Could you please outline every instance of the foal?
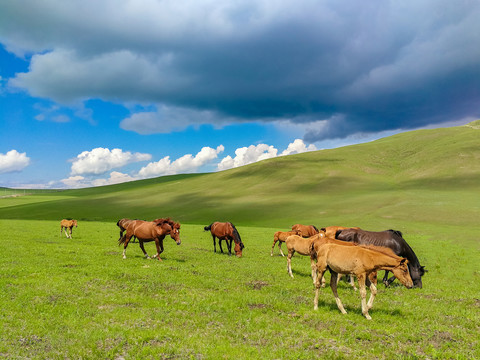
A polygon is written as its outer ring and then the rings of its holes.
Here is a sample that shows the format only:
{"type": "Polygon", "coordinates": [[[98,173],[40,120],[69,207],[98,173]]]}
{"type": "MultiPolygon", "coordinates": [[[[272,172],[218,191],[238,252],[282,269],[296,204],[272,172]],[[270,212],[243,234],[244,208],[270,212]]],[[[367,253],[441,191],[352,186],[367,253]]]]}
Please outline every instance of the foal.
{"type": "Polygon", "coordinates": [[[371,274],[380,270],[387,270],[392,272],[402,284],[409,288],[413,288],[413,282],[410,276],[408,268],[408,260],[397,256],[389,249],[358,246],[347,246],[330,243],[326,243],[318,248],[316,255],[317,261],[317,273],[315,288],[314,309],[318,310],[318,298],[320,285],[319,276],[322,277],[328,267],[331,273],[331,277],[330,286],[335,297],[337,306],[344,315],[346,312],[340,299],[337,292],[337,284],[336,280],[339,273],[355,275],[358,280],[360,290],[362,313],[368,320],[371,320],[368,310],[372,308],[374,299],[377,291],[375,284],[372,281],[370,285],[371,295],[367,304],[366,299],[366,290],[365,286],[366,280],[371,274]]]}
{"type": "Polygon", "coordinates": [[[291,259],[295,252],[297,252],[302,255],[310,256],[311,257],[311,272],[314,286],[316,282],[316,274],[317,276],[315,260],[310,254],[310,249],[312,245],[315,240],[324,237],[324,233],[320,233],[313,236],[307,238],[297,235],[292,235],[288,237],[285,242],[287,247],[288,252],[287,259],[287,270],[289,274],[292,278],[294,277],[292,273],[291,264],[291,259]]]}
{"type": "Polygon", "coordinates": [[[299,235],[299,231],[289,231],[285,232],[281,231],[277,231],[274,235],[274,240],[272,246],[271,252],[271,256],[273,256],[273,250],[274,248],[276,243],[278,242],[278,247],[280,252],[282,256],[285,256],[281,248],[281,244],[286,241],[287,238],[292,235],[299,235]]]}

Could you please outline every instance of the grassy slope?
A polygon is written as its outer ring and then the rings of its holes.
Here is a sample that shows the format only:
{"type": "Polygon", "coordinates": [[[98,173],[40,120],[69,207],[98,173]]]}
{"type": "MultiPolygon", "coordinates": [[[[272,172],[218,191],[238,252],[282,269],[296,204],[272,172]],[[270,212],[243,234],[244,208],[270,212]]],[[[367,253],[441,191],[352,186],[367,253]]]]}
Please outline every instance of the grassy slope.
{"type": "Polygon", "coordinates": [[[283,227],[289,227],[292,221],[307,222],[322,226],[338,222],[373,228],[402,227],[404,222],[433,223],[449,223],[456,226],[468,226],[478,219],[480,214],[477,197],[480,189],[480,131],[474,122],[468,126],[408,132],[364,144],[277,158],[218,173],[170,176],[105,187],[73,190],[21,199],[0,199],[0,218],[56,219],[70,217],[85,220],[112,221],[122,217],[143,218],[147,219],[170,215],[184,223],[206,223],[216,220],[228,219],[238,224],[283,227]]]}

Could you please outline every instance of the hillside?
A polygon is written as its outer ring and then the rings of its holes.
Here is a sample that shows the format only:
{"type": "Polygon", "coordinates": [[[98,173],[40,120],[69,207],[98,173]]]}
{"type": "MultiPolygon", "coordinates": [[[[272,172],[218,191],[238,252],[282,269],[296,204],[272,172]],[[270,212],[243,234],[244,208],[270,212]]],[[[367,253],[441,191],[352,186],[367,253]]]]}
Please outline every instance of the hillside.
{"type": "Polygon", "coordinates": [[[56,219],[72,217],[82,220],[97,220],[114,221],[122,217],[142,218],[149,219],[162,216],[170,216],[184,223],[208,223],[214,220],[228,220],[240,224],[287,227],[293,221],[313,223],[319,225],[337,223],[367,225],[371,227],[400,226],[404,221],[424,223],[449,223],[456,226],[472,224],[480,217],[480,120],[464,126],[406,132],[372,142],[335,149],[317,151],[267,160],[246,166],[217,173],[170,176],[110,186],[28,196],[21,199],[0,199],[0,218],[41,219],[56,219]]]}

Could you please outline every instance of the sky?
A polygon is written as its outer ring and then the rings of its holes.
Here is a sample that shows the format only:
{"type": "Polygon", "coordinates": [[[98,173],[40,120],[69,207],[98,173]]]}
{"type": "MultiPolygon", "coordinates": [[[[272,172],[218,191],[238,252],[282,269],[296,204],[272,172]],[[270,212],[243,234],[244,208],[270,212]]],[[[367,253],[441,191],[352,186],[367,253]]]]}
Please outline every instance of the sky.
{"type": "Polygon", "coordinates": [[[408,130],[461,125],[480,118],[480,2],[476,0],[361,1],[331,0],[272,1],[260,0],[142,0],[41,0],[0,1],[0,186],[15,188],[75,188],[105,185],[172,174],[220,171],[274,157],[365,142],[408,130]]]}

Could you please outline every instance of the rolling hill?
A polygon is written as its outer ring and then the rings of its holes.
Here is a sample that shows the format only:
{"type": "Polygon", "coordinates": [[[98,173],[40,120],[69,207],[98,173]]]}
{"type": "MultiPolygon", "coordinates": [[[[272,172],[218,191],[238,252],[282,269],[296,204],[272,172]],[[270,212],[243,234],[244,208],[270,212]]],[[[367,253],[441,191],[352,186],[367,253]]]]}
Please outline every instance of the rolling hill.
{"type": "Polygon", "coordinates": [[[57,219],[72,217],[81,220],[114,221],[123,217],[152,219],[157,217],[170,216],[184,223],[207,223],[217,220],[229,220],[237,224],[265,226],[288,227],[294,221],[314,224],[318,226],[337,224],[353,224],[372,228],[399,227],[406,223],[449,224],[456,226],[469,226],[480,219],[480,119],[464,126],[407,132],[367,143],[276,158],[229,170],[215,173],[168,176],[103,187],[39,194],[11,199],[0,199],[0,219],[57,219]]]}

